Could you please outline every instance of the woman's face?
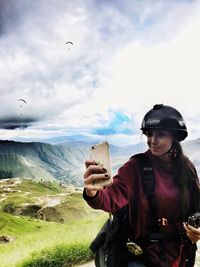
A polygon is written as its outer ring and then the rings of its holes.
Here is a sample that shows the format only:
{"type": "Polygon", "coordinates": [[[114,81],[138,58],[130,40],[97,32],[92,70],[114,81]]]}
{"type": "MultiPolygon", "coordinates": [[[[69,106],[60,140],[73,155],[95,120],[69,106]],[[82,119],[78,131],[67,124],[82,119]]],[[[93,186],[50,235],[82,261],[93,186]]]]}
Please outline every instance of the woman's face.
{"type": "Polygon", "coordinates": [[[170,131],[162,130],[152,130],[150,129],[146,131],[147,141],[147,143],[153,155],[159,157],[163,156],[165,153],[169,151],[172,145],[173,141],[173,136],[171,132],[170,131]]]}

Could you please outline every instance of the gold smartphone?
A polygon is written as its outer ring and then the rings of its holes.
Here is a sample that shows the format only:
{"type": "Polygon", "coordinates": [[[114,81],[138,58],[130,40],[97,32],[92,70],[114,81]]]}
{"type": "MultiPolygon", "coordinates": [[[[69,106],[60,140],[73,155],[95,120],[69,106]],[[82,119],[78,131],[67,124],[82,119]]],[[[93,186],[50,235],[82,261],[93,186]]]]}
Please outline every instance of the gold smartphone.
{"type": "Polygon", "coordinates": [[[95,181],[94,185],[104,186],[108,185],[112,183],[111,168],[110,151],[108,142],[102,142],[104,143],[97,144],[92,146],[90,150],[90,159],[95,160],[96,163],[106,169],[109,176],[109,178],[107,179],[100,179],[96,181],[95,181]]]}

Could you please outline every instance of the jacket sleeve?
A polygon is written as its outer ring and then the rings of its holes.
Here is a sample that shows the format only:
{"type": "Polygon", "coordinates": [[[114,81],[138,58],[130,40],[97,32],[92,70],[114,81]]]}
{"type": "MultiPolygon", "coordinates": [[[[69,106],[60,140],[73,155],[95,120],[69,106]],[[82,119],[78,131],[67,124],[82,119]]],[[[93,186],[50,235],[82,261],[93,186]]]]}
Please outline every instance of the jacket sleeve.
{"type": "Polygon", "coordinates": [[[84,189],[83,196],[83,197],[92,208],[97,209],[101,209],[107,212],[115,213],[118,210],[124,206],[129,202],[129,196],[132,192],[131,188],[132,188],[133,179],[136,171],[133,165],[130,160],[122,166],[118,171],[118,174],[113,177],[113,183],[109,186],[106,187],[102,190],[97,192],[96,196],[92,197],[88,197],[85,192],[85,190],[84,189]]]}

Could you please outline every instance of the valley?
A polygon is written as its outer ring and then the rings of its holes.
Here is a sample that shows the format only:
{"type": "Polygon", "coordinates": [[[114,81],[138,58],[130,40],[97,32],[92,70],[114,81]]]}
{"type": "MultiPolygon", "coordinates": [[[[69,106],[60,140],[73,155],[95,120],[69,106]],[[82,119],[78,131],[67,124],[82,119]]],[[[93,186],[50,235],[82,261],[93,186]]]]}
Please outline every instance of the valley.
{"type": "MultiPolygon", "coordinates": [[[[47,262],[56,258],[58,262],[62,262],[67,257],[70,263],[64,266],[71,266],[92,259],[89,245],[108,215],[101,211],[91,209],[85,202],[82,197],[84,164],[85,159],[89,158],[89,149],[92,143],[76,142],[54,145],[43,143],[25,143],[10,141],[0,141],[0,255],[0,266],[5,267],[16,267],[36,266],[28,264],[31,262],[39,262],[43,254],[47,255],[47,262]],[[63,247],[64,258],[56,256],[61,247],[63,247]],[[72,250],[78,255],[82,251],[82,259],[76,256],[70,254],[72,250]]],[[[113,173],[116,173],[117,169],[132,155],[146,150],[145,144],[140,144],[128,147],[122,147],[110,146],[113,173]]],[[[186,142],[182,146],[185,152],[194,163],[199,174],[200,168],[200,159],[199,155],[200,147],[200,139],[186,142]]],[[[198,250],[197,255],[197,259],[195,267],[200,263],[200,255],[198,250]]]]}

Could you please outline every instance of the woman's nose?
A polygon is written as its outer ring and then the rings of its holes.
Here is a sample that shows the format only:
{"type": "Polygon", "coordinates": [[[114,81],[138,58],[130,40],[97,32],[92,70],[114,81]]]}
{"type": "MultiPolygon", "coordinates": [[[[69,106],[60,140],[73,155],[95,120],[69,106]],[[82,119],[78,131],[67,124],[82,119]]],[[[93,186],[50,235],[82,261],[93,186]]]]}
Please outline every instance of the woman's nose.
{"type": "Polygon", "coordinates": [[[151,139],[151,143],[157,143],[157,135],[154,133],[153,132],[151,139]]]}

